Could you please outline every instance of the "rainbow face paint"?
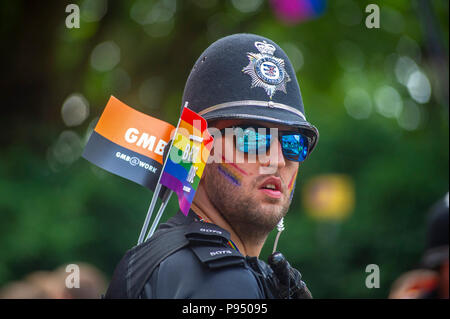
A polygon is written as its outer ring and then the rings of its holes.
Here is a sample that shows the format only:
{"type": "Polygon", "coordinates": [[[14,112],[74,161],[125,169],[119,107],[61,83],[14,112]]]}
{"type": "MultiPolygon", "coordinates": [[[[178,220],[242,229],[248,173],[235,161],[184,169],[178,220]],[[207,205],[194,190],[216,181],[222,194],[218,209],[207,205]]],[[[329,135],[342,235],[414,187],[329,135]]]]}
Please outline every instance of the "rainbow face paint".
{"type": "Polygon", "coordinates": [[[227,163],[227,162],[226,158],[222,155],[222,160],[223,162],[219,164],[218,168],[221,173],[226,177],[234,184],[237,186],[241,186],[241,181],[243,176],[247,176],[249,174],[234,163],[227,163]]]}
{"type": "Polygon", "coordinates": [[[298,169],[297,171],[293,176],[291,179],[291,180],[288,185],[288,189],[290,193],[290,197],[289,200],[291,201],[293,197],[294,192],[296,183],[296,178],[298,173],[298,169]]]}
{"type": "Polygon", "coordinates": [[[223,163],[219,163],[218,168],[219,172],[223,175],[231,182],[237,186],[241,186],[241,179],[242,179],[241,175],[238,174],[232,171],[231,166],[228,165],[223,163]]]}
{"type": "Polygon", "coordinates": [[[242,175],[243,175],[247,176],[248,174],[248,173],[239,167],[234,163],[230,162],[227,162],[227,160],[224,156],[223,154],[222,156],[222,160],[224,164],[230,166],[237,171],[242,175]]]}

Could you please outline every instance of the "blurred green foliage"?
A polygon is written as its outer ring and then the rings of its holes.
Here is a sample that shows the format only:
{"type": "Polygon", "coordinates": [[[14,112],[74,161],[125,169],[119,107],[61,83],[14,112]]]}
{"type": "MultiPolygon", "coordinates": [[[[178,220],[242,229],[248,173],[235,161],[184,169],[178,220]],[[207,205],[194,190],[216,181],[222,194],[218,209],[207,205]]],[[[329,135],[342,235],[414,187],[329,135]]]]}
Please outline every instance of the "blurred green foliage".
{"type": "MultiPolygon", "coordinates": [[[[237,32],[257,33],[273,39],[293,57],[309,121],[320,129],[319,145],[308,161],[302,165],[292,206],[278,247],[302,273],[316,298],[386,298],[393,281],[401,274],[417,266],[424,249],[426,213],[430,206],[448,191],[448,1],[426,1],[431,17],[424,8],[424,1],[329,1],[325,14],[314,20],[294,25],[287,25],[276,19],[268,2],[263,0],[252,12],[240,12],[233,1],[180,0],[166,1],[107,1],[77,0],[81,10],[81,29],[67,29],[65,25],[67,0],[58,2],[12,1],[1,3],[1,35],[9,50],[3,50],[1,87],[4,104],[1,118],[0,197],[0,240],[2,251],[0,262],[0,286],[35,270],[52,269],[64,263],[83,261],[96,265],[109,277],[125,251],[135,245],[151,196],[148,190],[101,170],[78,156],[110,95],[147,114],[175,124],[178,118],[184,84],[195,60],[206,47],[220,37],[237,32]],[[350,217],[342,221],[317,221],[307,215],[301,203],[301,188],[305,181],[317,175],[329,173],[348,174],[355,183],[356,205],[350,217]],[[398,58],[408,56],[431,83],[432,93],[426,102],[412,99],[411,89],[399,82],[398,58]],[[81,124],[67,127],[61,116],[63,103],[74,93],[80,94],[88,101],[89,115],[81,124]],[[403,111],[389,118],[377,101],[390,102],[393,95],[380,96],[382,86],[388,86],[398,93],[403,111]],[[381,29],[367,29],[364,24],[365,5],[376,2],[381,8],[381,29]],[[362,90],[370,97],[363,115],[352,112],[350,91],[355,88],[362,90]],[[380,265],[381,288],[367,290],[365,267],[369,264],[380,265]],[[411,104],[416,114],[411,124],[401,117],[411,104]],[[101,51],[99,44],[106,42],[108,50],[101,51]]],[[[270,253],[275,233],[271,234],[260,258],[265,259],[270,253]]],[[[164,219],[177,209],[177,201],[172,199],[164,219]]]]}

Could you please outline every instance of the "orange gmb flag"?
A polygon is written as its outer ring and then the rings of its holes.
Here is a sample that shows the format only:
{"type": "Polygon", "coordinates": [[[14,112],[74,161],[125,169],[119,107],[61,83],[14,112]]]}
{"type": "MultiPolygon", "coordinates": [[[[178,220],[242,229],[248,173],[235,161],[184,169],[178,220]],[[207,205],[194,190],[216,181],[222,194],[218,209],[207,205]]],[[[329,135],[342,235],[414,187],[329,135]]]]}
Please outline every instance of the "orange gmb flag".
{"type": "Polygon", "coordinates": [[[84,150],[83,157],[98,166],[110,172],[140,184],[152,190],[155,189],[162,167],[164,150],[170,139],[175,127],[170,124],[135,110],[114,97],[111,96],[84,150]]]}

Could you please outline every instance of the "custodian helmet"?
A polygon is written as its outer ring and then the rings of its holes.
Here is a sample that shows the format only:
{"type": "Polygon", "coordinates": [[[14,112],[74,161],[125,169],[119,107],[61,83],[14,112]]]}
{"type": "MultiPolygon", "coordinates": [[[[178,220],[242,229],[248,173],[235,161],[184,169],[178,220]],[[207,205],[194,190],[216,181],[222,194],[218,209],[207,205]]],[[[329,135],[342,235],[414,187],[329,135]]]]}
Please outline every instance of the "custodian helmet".
{"type": "Polygon", "coordinates": [[[276,43],[264,37],[252,34],[235,34],[220,39],[212,44],[204,51],[196,62],[188,78],[183,95],[183,105],[187,104],[189,108],[203,116],[208,122],[216,120],[229,119],[246,119],[263,121],[291,126],[303,132],[309,138],[310,152],[316,145],[319,134],[317,128],[308,122],[306,118],[300,90],[294,70],[286,54],[276,43]]]}

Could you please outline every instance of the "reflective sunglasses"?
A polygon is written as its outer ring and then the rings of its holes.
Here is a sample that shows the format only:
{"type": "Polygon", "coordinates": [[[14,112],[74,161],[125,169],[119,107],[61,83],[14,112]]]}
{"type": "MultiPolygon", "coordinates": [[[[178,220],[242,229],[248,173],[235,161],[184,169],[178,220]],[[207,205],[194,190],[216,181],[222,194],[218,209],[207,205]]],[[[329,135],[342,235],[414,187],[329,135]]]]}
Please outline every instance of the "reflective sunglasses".
{"type": "MultiPolygon", "coordinates": [[[[242,126],[232,126],[233,133],[236,137],[236,146],[239,151],[249,154],[266,154],[269,149],[272,142],[276,137],[276,134],[272,135],[270,129],[266,127],[242,126]]],[[[282,152],[286,159],[292,161],[301,162],[305,160],[308,154],[309,146],[309,138],[300,132],[290,131],[282,131],[278,130],[278,140],[280,141],[282,152]]],[[[219,130],[222,134],[226,133],[225,129],[219,130]]]]}

